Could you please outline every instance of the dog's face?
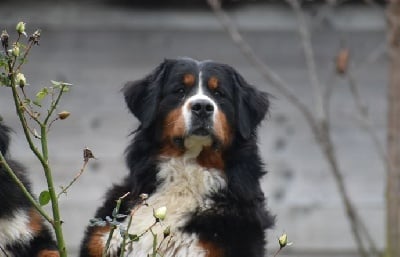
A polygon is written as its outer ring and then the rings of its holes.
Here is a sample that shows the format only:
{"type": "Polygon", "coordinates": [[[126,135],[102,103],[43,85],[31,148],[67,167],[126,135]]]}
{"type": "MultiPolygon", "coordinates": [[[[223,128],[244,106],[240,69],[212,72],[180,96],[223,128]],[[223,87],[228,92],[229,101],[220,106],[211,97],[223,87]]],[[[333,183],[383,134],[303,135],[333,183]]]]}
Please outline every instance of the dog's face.
{"type": "Polygon", "coordinates": [[[140,121],[143,129],[156,128],[155,133],[159,133],[165,149],[176,154],[180,154],[191,148],[208,147],[227,148],[237,136],[245,140],[253,135],[257,126],[266,114],[268,107],[267,94],[259,91],[246,83],[242,77],[230,66],[209,61],[200,62],[190,59],[179,59],[177,60],[166,60],[150,74],[141,80],[127,84],[124,90],[125,96],[128,106],[132,112],[140,121]]]}

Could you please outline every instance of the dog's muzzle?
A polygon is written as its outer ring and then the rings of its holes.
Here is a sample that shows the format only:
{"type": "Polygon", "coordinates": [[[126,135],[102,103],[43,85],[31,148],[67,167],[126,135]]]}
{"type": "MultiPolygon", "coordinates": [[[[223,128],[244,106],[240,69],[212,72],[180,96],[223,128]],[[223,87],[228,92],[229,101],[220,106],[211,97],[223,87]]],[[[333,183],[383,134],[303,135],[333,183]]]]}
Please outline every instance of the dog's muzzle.
{"type": "Polygon", "coordinates": [[[189,134],[202,136],[206,136],[212,134],[213,128],[214,105],[209,100],[203,99],[199,99],[192,102],[190,107],[191,117],[191,128],[189,134]]]}

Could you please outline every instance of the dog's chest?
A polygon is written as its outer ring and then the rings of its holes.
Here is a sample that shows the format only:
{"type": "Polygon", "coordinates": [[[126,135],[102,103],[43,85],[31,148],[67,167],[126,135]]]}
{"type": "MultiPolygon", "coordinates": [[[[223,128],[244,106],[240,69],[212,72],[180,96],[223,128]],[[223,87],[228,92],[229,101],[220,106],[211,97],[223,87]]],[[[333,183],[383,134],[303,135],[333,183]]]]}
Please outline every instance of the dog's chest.
{"type": "MultiPolygon", "coordinates": [[[[140,235],[153,225],[155,221],[153,214],[154,210],[163,206],[167,207],[166,217],[163,221],[157,224],[152,227],[152,232],[157,235],[159,250],[164,257],[173,256],[179,257],[200,256],[205,256],[205,251],[198,246],[199,242],[197,236],[193,234],[183,233],[181,229],[187,223],[190,218],[191,213],[197,210],[205,210],[211,207],[212,201],[209,197],[210,194],[219,190],[225,187],[225,182],[222,171],[201,167],[192,160],[186,160],[183,158],[174,158],[162,162],[159,166],[158,178],[160,184],[154,193],[150,195],[147,201],[148,206],[143,206],[132,211],[132,222],[128,232],[131,234],[140,235]],[[163,232],[168,226],[170,229],[170,235],[161,243],[163,237],[163,232]]],[[[127,252],[129,257],[138,256],[146,256],[152,253],[154,237],[149,231],[141,237],[139,241],[132,244],[127,247],[127,252]]]]}

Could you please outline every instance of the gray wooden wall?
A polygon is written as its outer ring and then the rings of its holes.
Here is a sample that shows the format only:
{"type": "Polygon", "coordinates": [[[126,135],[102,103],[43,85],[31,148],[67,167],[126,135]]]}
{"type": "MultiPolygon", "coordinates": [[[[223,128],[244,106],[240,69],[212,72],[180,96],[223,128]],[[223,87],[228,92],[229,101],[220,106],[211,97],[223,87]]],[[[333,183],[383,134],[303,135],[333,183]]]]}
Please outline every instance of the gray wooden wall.
{"type": "MultiPolygon", "coordinates": [[[[261,152],[269,171],[263,182],[270,210],[277,215],[277,226],[269,232],[269,249],[277,249],[276,238],[284,231],[294,243],[291,249],[292,253],[353,253],[355,248],[337,189],[327,166],[301,114],[283,97],[264,81],[258,73],[232,43],[212,15],[206,11],[187,10],[147,11],[123,8],[79,4],[14,5],[0,2],[0,26],[12,31],[17,21],[27,21],[27,30],[42,28],[42,39],[40,47],[35,47],[24,71],[32,92],[48,84],[51,79],[66,81],[75,84],[61,103],[60,110],[68,110],[73,114],[66,120],[53,125],[50,138],[51,162],[54,168],[56,185],[66,185],[82,166],[82,147],[90,147],[98,159],[92,162],[82,177],[61,200],[66,238],[72,252],[76,251],[85,226],[101,202],[106,189],[113,183],[119,181],[127,172],[123,156],[129,133],[137,127],[137,121],[129,114],[119,90],[126,81],[141,78],[165,57],[189,56],[200,59],[212,59],[235,66],[248,81],[273,95],[270,114],[260,129],[259,135],[261,152]]],[[[353,66],[361,67],[355,76],[361,88],[361,94],[367,103],[373,126],[383,141],[385,132],[385,97],[387,68],[386,58],[384,54],[371,63],[363,60],[380,45],[383,52],[385,40],[385,25],[381,10],[354,6],[336,10],[324,14],[324,10],[312,10],[314,17],[326,17],[312,21],[313,41],[321,81],[328,81],[332,77],[334,57],[342,42],[350,48],[353,66]]],[[[333,81],[334,88],[332,102],[333,137],[346,183],[352,198],[378,245],[384,246],[384,170],[370,139],[359,125],[346,81],[337,77],[333,81]]],[[[312,108],[312,88],[310,87],[294,16],[289,10],[271,6],[252,6],[235,10],[231,13],[259,55],[289,83],[292,90],[312,108]]],[[[7,124],[13,127],[12,155],[27,167],[37,193],[44,189],[43,177],[37,161],[29,151],[19,128],[8,88],[0,88],[0,112],[7,124]]]]}

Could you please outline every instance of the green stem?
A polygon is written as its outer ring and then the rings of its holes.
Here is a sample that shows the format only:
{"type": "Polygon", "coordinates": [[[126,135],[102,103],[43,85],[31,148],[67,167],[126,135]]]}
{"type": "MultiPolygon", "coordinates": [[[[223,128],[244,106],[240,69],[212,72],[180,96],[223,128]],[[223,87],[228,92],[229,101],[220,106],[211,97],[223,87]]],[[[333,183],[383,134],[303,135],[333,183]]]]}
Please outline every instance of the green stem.
{"type": "Polygon", "coordinates": [[[51,106],[45,119],[43,124],[46,125],[48,124],[50,118],[57,106],[59,102],[64,91],[65,85],[62,85],[59,92],[57,97],[55,101],[51,103],[51,106]]]}
{"type": "Polygon", "coordinates": [[[133,215],[130,215],[127,228],[124,234],[122,243],[121,244],[120,257],[123,257],[125,252],[126,242],[127,239],[129,235],[129,229],[131,225],[133,217],[133,215]]]}
{"type": "MultiPolygon", "coordinates": [[[[38,149],[36,147],[32,140],[26,120],[23,114],[23,110],[21,110],[21,101],[19,100],[18,93],[16,88],[15,79],[15,75],[14,73],[10,73],[11,86],[13,97],[14,103],[16,110],[18,116],[24,132],[25,137],[28,143],[30,148],[40,162],[43,167],[45,164],[44,160],[38,149]]],[[[11,71],[11,64],[9,61],[9,68],[11,71]]]]}
{"type": "Polygon", "coordinates": [[[150,227],[150,231],[153,237],[153,246],[152,257],[156,257],[157,255],[157,234],[153,232],[151,228],[150,227]]]}
{"type": "Polygon", "coordinates": [[[41,138],[42,152],[43,158],[46,164],[43,166],[48,187],[48,191],[49,191],[52,204],[53,218],[54,219],[53,226],[58,244],[58,248],[60,253],[60,257],[66,257],[67,253],[62,229],[62,222],[59,207],[58,198],[54,186],[51,169],[49,165],[48,145],[47,142],[47,129],[45,124],[41,124],[41,138]]]}
{"type": "MultiPolygon", "coordinates": [[[[48,164],[48,157],[47,138],[46,123],[40,123],[41,133],[42,155],[34,144],[31,137],[29,132],[28,125],[21,109],[21,103],[19,99],[18,94],[16,87],[15,80],[15,75],[12,69],[12,64],[10,61],[9,63],[11,86],[14,100],[14,104],[19,118],[22,125],[25,136],[32,151],[40,162],[44,170],[52,203],[53,217],[53,222],[51,222],[55,232],[58,245],[58,248],[60,253],[60,257],[67,257],[67,255],[62,229],[62,222],[60,218],[60,214],[59,209],[57,196],[55,192],[53,182],[51,170],[48,164]]],[[[57,100],[59,100],[62,93],[60,93],[57,100]]],[[[51,111],[54,111],[55,107],[53,105],[51,111]]],[[[42,214],[39,209],[37,210],[42,214]]]]}
{"type": "Polygon", "coordinates": [[[8,164],[4,157],[2,153],[0,151],[0,163],[5,169],[5,170],[22,191],[23,193],[36,209],[49,223],[53,224],[53,220],[51,218],[37,202],[33,197],[32,195],[21,181],[16,175],[15,173],[8,164]]]}

